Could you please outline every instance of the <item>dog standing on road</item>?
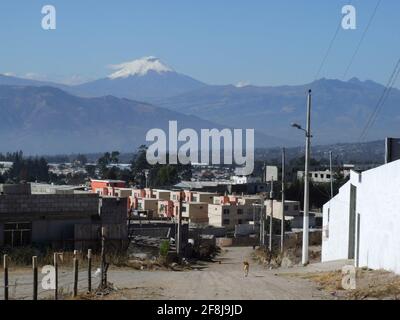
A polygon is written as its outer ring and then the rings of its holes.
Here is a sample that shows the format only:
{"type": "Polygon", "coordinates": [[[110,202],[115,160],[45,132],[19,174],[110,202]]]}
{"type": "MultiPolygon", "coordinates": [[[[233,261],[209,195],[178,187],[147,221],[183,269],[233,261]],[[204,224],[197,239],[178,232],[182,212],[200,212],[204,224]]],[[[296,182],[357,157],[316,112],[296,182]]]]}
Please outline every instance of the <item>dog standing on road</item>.
{"type": "Polygon", "coordinates": [[[248,262],[246,261],[244,261],[243,264],[244,273],[245,277],[248,277],[249,273],[250,266],[248,262]]]}

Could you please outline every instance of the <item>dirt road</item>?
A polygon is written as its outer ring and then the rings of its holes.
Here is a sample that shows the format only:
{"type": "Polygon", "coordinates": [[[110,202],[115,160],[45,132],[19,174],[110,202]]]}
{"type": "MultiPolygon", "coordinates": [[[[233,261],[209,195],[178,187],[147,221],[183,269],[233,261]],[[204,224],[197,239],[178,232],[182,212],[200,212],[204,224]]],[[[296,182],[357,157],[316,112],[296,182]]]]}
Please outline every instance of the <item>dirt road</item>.
{"type": "Polygon", "coordinates": [[[216,260],[222,262],[207,264],[199,270],[194,270],[186,272],[167,272],[163,271],[145,272],[115,270],[111,272],[109,278],[118,288],[123,289],[120,298],[129,299],[143,299],[204,300],[227,299],[231,300],[238,299],[266,300],[289,299],[330,299],[329,295],[320,291],[309,281],[292,277],[279,276],[272,270],[268,270],[252,262],[251,258],[252,248],[229,248],[216,260]],[[249,277],[244,278],[243,265],[244,259],[251,263],[249,277]]]}
{"type": "MultiPolygon", "coordinates": [[[[127,268],[109,269],[108,279],[119,289],[104,299],[145,299],[190,300],[218,300],[222,299],[235,300],[245,299],[258,300],[304,299],[332,299],[332,296],[317,289],[315,283],[298,277],[284,275],[284,271],[267,270],[251,260],[252,248],[228,248],[219,256],[216,263],[205,263],[194,270],[181,272],[163,271],[139,271],[127,268]],[[248,278],[244,277],[243,264],[245,260],[250,261],[250,272],[248,278]]],[[[32,273],[30,269],[23,270],[11,270],[10,275],[10,298],[15,299],[32,299],[32,273]]],[[[65,270],[60,270],[60,286],[65,294],[71,295],[73,275],[70,268],[65,270]]],[[[84,294],[87,288],[87,276],[86,271],[81,269],[79,276],[79,292],[84,294]]],[[[39,285],[39,299],[52,299],[53,295],[52,291],[43,290],[39,285]]],[[[285,271],[291,273],[306,272],[305,268],[296,268],[285,271]]],[[[93,281],[93,288],[100,282],[97,276],[93,281]]],[[[41,284],[42,275],[39,273],[39,284],[41,284]]],[[[0,289],[0,300],[4,298],[0,289]]]]}

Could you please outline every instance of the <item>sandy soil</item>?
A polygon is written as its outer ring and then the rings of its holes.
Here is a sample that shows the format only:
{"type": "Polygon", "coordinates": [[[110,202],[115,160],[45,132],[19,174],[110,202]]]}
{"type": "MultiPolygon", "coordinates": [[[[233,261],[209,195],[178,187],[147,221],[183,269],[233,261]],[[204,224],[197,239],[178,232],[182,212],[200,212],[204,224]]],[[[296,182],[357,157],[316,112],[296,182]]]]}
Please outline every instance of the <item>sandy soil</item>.
{"type": "Polygon", "coordinates": [[[261,266],[251,261],[252,248],[230,248],[223,251],[216,263],[207,263],[194,270],[182,272],[167,272],[163,271],[145,272],[114,270],[110,272],[110,280],[120,290],[115,294],[122,299],[157,299],[190,300],[247,299],[258,300],[305,299],[327,299],[332,297],[328,294],[320,291],[315,283],[305,279],[278,276],[273,270],[267,270],[261,266]],[[244,277],[243,264],[245,260],[251,263],[249,277],[244,277]]]}

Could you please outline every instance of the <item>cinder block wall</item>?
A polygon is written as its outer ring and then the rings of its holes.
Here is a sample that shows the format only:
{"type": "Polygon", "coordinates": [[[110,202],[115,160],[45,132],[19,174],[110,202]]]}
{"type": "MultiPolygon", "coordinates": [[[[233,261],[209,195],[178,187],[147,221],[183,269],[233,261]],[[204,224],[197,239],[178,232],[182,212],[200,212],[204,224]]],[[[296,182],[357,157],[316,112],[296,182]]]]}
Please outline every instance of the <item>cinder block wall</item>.
{"type": "Polygon", "coordinates": [[[126,225],[128,213],[128,198],[122,198],[119,199],[115,198],[103,198],[102,201],[101,215],[101,219],[104,224],[124,224],[126,225]]]}
{"type": "Polygon", "coordinates": [[[98,194],[83,194],[63,195],[51,194],[49,195],[0,195],[0,221],[19,221],[29,219],[34,219],[51,216],[54,218],[64,218],[67,216],[90,216],[98,213],[98,194]]]}
{"type": "MultiPolygon", "coordinates": [[[[9,222],[32,222],[32,243],[45,243],[70,240],[71,242],[76,238],[75,231],[75,225],[85,225],[99,224],[108,225],[113,238],[118,239],[127,239],[127,225],[128,203],[128,199],[106,198],[101,198],[102,204],[100,217],[98,216],[99,212],[99,194],[38,194],[8,195],[0,195],[0,244],[1,246],[4,238],[3,233],[3,224],[9,222]]],[[[78,236],[85,240],[84,233],[78,236]]],[[[93,237],[89,234],[85,236],[90,239],[93,237]]]]}
{"type": "Polygon", "coordinates": [[[0,194],[19,195],[25,194],[27,195],[31,193],[31,184],[0,184],[0,194]]]}
{"type": "MultiPolygon", "coordinates": [[[[21,222],[32,222],[32,243],[43,244],[64,241],[71,241],[73,244],[74,236],[74,225],[78,223],[91,223],[92,217],[98,215],[98,206],[99,198],[97,194],[92,194],[58,195],[54,194],[46,195],[37,195],[23,194],[19,195],[13,194],[8,194],[4,195],[0,195],[0,245],[3,245],[4,235],[4,223],[21,222]]],[[[60,242],[55,245],[61,245],[60,242]]]]}

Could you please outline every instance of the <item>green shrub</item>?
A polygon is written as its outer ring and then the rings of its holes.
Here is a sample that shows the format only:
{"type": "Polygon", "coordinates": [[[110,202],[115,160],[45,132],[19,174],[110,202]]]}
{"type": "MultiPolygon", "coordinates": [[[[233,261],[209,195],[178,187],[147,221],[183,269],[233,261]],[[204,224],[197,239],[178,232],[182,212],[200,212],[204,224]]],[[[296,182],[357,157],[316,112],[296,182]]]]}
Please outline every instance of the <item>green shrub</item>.
{"type": "Polygon", "coordinates": [[[168,240],[166,240],[162,242],[160,246],[160,256],[165,257],[167,256],[170,248],[170,244],[168,240]]]}

